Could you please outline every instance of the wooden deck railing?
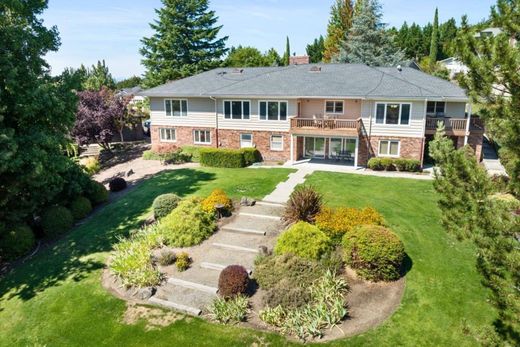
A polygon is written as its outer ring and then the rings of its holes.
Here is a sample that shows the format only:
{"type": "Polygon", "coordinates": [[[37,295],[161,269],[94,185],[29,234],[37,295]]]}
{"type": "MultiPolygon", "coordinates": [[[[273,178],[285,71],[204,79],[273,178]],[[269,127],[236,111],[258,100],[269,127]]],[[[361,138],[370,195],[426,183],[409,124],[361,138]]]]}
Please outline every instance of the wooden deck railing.
{"type": "Polygon", "coordinates": [[[359,118],[354,120],[350,119],[324,119],[302,118],[291,118],[291,128],[309,129],[332,130],[354,130],[359,131],[361,119],[359,118]]]}
{"type": "MultiPolygon", "coordinates": [[[[435,118],[427,117],[426,122],[426,128],[429,130],[436,130],[439,122],[443,123],[447,131],[465,131],[467,124],[467,119],[455,118],[435,118]]],[[[484,126],[482,120],[477,117],[472,117],[470,124],[470,130],[483,130],[484,126]]]]}

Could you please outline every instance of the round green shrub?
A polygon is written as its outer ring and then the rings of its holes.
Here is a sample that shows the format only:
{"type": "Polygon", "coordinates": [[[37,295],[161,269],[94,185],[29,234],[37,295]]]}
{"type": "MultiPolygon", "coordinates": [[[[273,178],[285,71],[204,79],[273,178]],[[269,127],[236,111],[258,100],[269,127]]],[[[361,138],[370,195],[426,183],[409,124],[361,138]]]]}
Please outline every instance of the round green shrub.
{"type": "Polygon", "coordinates": [[[54,237],[64,233],[70,229],[73,225],[74,219],[72,214],[69,209],[62,206],[51,206],[45,210],[42,216],[41,222],[42,230],[46,236],[54,237]]]}
{"type": "Polygon", "coordinates": [[[404,245],[395,233],[385,227],[374,225],[363,225],[344,235],[343,239],[344,259],[345,263],[349,265],[357,271],[358,275],[368,280],[379,281],[397,280],[400,276],[400,270],[405,256],[404,245]]]}
{"type": "Polygon", "coordinates": [[[314,260],[318,260],[331,251],[331,241],[329,237],[317,227],[305,222],[298,222],[292,226],[286,231],[282,233],[278,239],[274,250],[276,254],[293,254],[303,258],[314,260]]]}
{"type": "Polygon", "coordinates": [[[116,177],[109,182],[109,190],[112,192],[118,192],[123,190],[127,187],[127,183],[125,179],[121,177],[116,177]]]}
{"type": "Polygon", "coordinates": [[[107,201],[108,199],[108,192],[104,185],[96,181],[92,180],[89,185],[88,189],[85,193],[86,197],[90,200],[93,205],[97,205],[107,201]]]}
{"type": "Polygon", "coordinates": [[[229,265],[221,271],[219,276],[218,287],[218,292],[221,297],[226,298],[231,298],[237,296],[237,295],[246,293],[249,282],[249,277],[247,271],[243,266],[237,265],[229,265]]]}
{"type": "Polygon", "coordinates": [[[90,200],[84,197],[81,196],[76,198],[71,202],[70,206],[70,210],[75,220],[79,220],[86,217],[92,210],[92,206],[90,200]]]}
{"type": "Polygon", "coordinates": [[[6,227],[4,231],[1,232],[0,237],[0,259],[11,260],[19,257],[29,252],[34,245],[35,241],[35,237],[31,229],[26,225],[21,225],[10,227],[6,227]]]}
{"type": "Polygon", "coordinates": [[[153,202],[152,206],[155,219],[160,219],[164,217],[174,210],[178,205],[181,199],[180,197],[172,193],[163,194],[156,197],[153,202]]]}

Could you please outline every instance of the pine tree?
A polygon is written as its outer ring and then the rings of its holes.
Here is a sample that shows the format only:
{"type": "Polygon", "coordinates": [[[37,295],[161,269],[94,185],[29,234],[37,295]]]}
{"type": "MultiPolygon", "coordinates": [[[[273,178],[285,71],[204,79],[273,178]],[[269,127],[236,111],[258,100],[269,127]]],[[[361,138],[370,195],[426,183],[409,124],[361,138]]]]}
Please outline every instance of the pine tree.
{"type": "Polygon", "coordinates": [[[453,44],[457,35],[458,29],[456,22],[454,18],[451,18],[447,21],[439,26],[439,54],[438,58],[442,60],[453,56],[454,54],[453,44]]]}
{"type": "Polygon", "coordinates": [[[463,18],[460,30],[455,45],[459,59],[469,68],[468,74],[459,76],[460,83],[468,90],[473,101],[482,105],[479,114],[486,122],[486,133],[501,145],[500,153],[511,180],[511,186],[520,195],[520,84],[519,80],[520,62],[520,30],[518,24],[520,20],[520,7],[516,1],[499,0],[496,7],[492,9],[491,18],[491,25],[502,29],[502,33],[496,36],[482,37],[477,37],[475,30],[467,24],[467,19],[463,18]]]}
{"type": "Polygon", "coordinates": [[[105,87],[112,90],[115,89],[116,85],[115,81],[106,65],[104,60],[96,62],[98,63],[92,66],[91,70],[88,70],[87,77],[83,86],[84,90],[98,91],[105,87]]]}
{"type": "Polygon", "coordinates": [[[365,5],[365,2],[368,0],[355,0],[355,3],[353,9],[353,16],[356,16],[360,14],[362,9],[365,5]]]}
{"type": "Polygon", "coordinates": [[[227,37],[217,38],[222,26],[216,26],[218,17],[215,16],[215,12],[208,9],[208,0],[162,0],[163,7],[155,11],[159,18],[149,25],[155,33],[150,37],[146,37],[141,40],[143,47],[139,50],[143,57],[142,63],[146,69],[144,77],[144,87],[152,87],[173,80],[186,77],[215,67],[220,64],[220,59],[226,52],[225,44],[227,37]]]}
{"type": "Polygon", "coordinates": [[[318,63],[322,62],[323,58],[324,48],[325,50],[324,44],[324,40],[323,36],[320,35],[320,37],[315,39],[312,43],[307,45],[306,48],[306,52],[309,57],[310,64],[311,63],[318,63]]]}
{"type": "Polygon", "coordinates": [[[331,15],[327,29],[327,35],[324,43],[325,49],[323,53],[323,58],[324,62],[330,62],[334,57],[338,55],[341,42],[345,40],[346,36],[352,25],[353,11],[353,5],[351,0],[337,0],[331,8],[331,15]]]}
{"type": "Polygon", "coordinates": [[[286,46],[283,58],[283,65],[289,65],[290,61],[291,54],[289,37],[287,35],[286,40],[286,46]]]}
{"type": "Polygon", "coordinates": [[[434,70],[437,60],[438,56],[439,34],[438,12],[438,9],[436,8],[434,17],[432,33],[431,37],[430,52],[429,56],[430,60],[429,59],[430,65],[430,70],[434,70]]]}
{"type": "Polygon", "coordinates": [[[381,21],[381,6],[378,0],[364,0],[359,14],[354,17],[353,24],[348,34],[347,39],[342,45],[338,56],[335,61],[342,62],[367,64],[373,66],[387,66],[396,65],[405,59],[404,53],[393,43],[393,38],[389,33],[385,31],[385,26],[381,21]]]}

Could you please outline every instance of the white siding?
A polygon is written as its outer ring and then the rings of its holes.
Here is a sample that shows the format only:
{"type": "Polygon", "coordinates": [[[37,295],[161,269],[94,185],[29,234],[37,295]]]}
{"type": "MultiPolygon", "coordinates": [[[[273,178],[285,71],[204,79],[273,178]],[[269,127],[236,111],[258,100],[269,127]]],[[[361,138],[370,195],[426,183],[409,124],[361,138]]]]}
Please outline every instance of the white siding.
{"type": "Polygon", "coordinates": [[[395,102],[397,101],[377,100],[378,101],[367,100],[362,103],[361,109],[364,126],[367,133],[371,133],[372,136],[385,136],[408,137],[424,137],[425,113],[425,105],[424,101],[398,101],[401,103],[408,103],[412,104],[411,109],[410,125],[398,125],[376,124],[375,115],[375,104],[379,102],[395,102]]]}
{"type": "Polygon", "coordinates": [[[257,131],[290,131],[290,117],[295,117],[297,114],[297,101],[293,99],[292,100],[282,99],[224,99],[218,99],[217,106],[219,120],[218,129],[235,129],[257,131]],[[287,120],[283,121],[277,121],[259,120],[259,100],[280,101],[288,101],[288,111],[287,120]],[[250,101],[250,119],[244,119],[240,120],[234,119],[225,119],[223,114],[224,100],[237,100],[250,101]]]}
{"type": "Polygon", "coordinates": [[[446,108],[445,113],[447,117],[458,118],[464,118],[465,116],[466,103],[462,102],[447,102],[446,104],[446,108]]]}
{"type": "Polygon", "coordinates": [[[150,98],[151,120],[152,125],[190,126],[199,127],[215,127],[216,121],[214,107],[214,101],[208,98],[187,98],[188,102],[188,113],[187,117],[180,117],[166,116],[164,101],[165,98],[150,98]]]}

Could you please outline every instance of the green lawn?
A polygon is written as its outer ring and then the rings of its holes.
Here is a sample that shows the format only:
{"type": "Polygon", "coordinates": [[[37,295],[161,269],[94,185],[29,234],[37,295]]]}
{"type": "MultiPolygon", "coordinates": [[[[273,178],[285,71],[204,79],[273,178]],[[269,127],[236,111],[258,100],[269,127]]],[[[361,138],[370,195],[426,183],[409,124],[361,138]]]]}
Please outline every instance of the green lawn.
{"type": "MultiPolygon", "coordinates": [[[[0,282],[0,346],[75,346],[79,345],[100,346],[239,346],[256,344],[287,345],[286,340],[278,335],[262,333],[246,329],[210,324],[201,319],[182,319],[167,327],[148,331],[144,322],[134,325],[121,323],[127,305],[106,292],[100,285],[100,274],[109,251],[119,235],[124,235],[133,228],[149,213],[152,200],[156,195],[166,192],[175,192],[180,195],[207,195],[214,188],[222,188],[235,198],[245,195],[259,198],[270,192],[278,182],[285,179],[289,171],[281,169],[210,169],[185,170],[164,173],[145,182],[120,200],[106,207],[54,246],[18,268],[0,282]]],[[[379,178],[344,174],[316,173],[307,180],[318,187],[325,194],[327,202],[332,205],[364,206],[370,205],[378,209],[403,240],[413,264],[407,276],[407,286],[402,306],[390,320],[380,327],[357,337],[335,342],[334,345],[354,346],[359,345],[387,346],[406,345],[458,346],[475,345],[475,340],[464,334],[464,325],[477,329],[493,321],[495,313],[486,302],[486,292],[481,285],[475,268],[473,250],[469,244],[462,244],[447,236],[438,222],[439,215],[431,182],[411,180],[379,178]]]]}

